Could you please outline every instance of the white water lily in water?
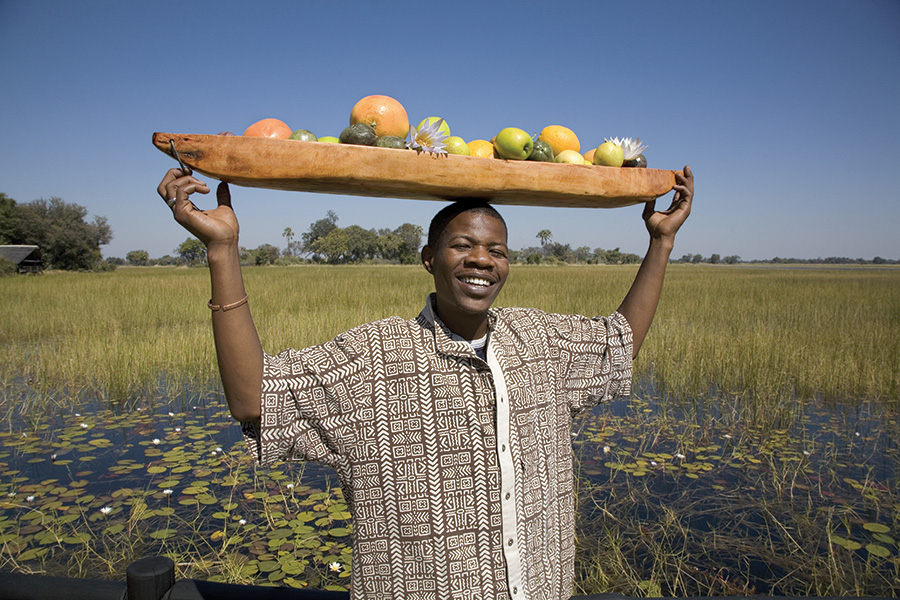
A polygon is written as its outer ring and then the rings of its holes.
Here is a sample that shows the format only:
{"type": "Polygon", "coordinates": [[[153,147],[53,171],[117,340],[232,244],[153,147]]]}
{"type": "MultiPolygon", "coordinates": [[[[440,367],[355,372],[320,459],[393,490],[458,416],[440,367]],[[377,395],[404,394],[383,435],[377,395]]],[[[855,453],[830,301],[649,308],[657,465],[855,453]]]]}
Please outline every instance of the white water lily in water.
{"type": "Polygon", "coordinates": [[[635,159],[643,153],[648,147],[646,144],[642,144],[640,138],[633,139],[629,137],[621,138],[616,137],[614,138],[605,138],[605,142],[611,142],[621,147],[623,151],[624,160],[631,160],[635,159]]]}
{"type": "Polygon", "coordinates": [[[411,125],[409,132],[409,138],[407,142],[408,147],[419,152],[429,152],[437,154],[446,154],[445,145],[445,140],[449,137],[446,133],[439,131],[445,120],[441,118],[431,124],[427,121],[418,129],[411,125]]]}
{"type": "Polygon", "coordinates": [[[112,510],[112,507],[107,506],[100,509],[100,512],[105,515],[109,514],[112,510]]]}
{"type": "Polygon", "coordinates": [[[329,564],[329,566],[330,570],[334,572],[340,572],[342,567],[341,563],[337,562],[333,562],[329,564]]]}

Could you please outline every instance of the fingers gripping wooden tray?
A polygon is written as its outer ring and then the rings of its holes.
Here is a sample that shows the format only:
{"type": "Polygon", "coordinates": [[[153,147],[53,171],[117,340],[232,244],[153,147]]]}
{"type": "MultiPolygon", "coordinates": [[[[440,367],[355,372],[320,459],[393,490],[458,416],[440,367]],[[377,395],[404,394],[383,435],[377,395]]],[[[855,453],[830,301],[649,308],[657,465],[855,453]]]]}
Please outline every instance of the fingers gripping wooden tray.
{"type": "Polygon", "coordinates": [[[469,197],[483,198],[498,204],[562,207],[614,208],[646,202],[670,192],[675,182],[673,171],[641,168],[623,168],[508,160],[451,155],[421,154],[408,150],[330,143],[220,135],[153,133],[153,144],[172,158],[171,140],[184,164],[211,178],[242,186],[283,190],[425,200],[452,200],[469,197]]]}

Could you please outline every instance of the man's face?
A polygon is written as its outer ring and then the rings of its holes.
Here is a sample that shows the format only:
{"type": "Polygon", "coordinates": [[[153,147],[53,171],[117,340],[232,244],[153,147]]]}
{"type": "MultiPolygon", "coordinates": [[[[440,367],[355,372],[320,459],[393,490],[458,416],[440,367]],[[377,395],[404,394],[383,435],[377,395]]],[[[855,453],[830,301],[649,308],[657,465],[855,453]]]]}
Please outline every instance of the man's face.
{"type": "Polygon", "coordinates": [[[507,231],[502,221],[491,215],[470,211],[459,214],[447,226],[440,236],[436,247],[425,246],[422,251],[422,259],[425,267],[434,277],[438,316],[453,332],[468,339],[476,339],[487,332],[487,311],[495,300],[505,282],[509,272],[507,240],[507,231]]]}

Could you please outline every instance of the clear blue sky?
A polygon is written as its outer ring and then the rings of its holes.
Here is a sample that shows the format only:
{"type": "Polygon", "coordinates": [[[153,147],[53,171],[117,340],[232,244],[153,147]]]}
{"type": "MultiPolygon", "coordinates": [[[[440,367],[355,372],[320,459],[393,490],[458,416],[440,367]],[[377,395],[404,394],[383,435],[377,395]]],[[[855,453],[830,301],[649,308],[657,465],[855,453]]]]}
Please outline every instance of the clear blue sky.
{"type": "MultiPolygon", "coordinates": [[[[642,137],[651,167],[675,169],[691,164],[696,176],[695,210],[676,241],[675,257],[686,253],[738,255],[744,259],[835,256],[900,258],[898,171],[900,167],[900,1],[854,0],[643,2],[298,2],[156,1],[152,2],[0,0],[0,190],[20,202],[57,196],[108,219],[115,237],[103,254],[123,257],[129,250],[146,249],[152,257],[171,253],[186,237],[154,190],[173,161],[150,145],[152,132],[200,133],[237,132],[262,117],[276,117],[320,135],[339,135],[356,100],[370,94],[388,94],[403,102],[413,121],[439,114],[465,139],[488,138],[507,125],[535,132],[552,123],[576,130],[586,150],[612,136],[642,137]]],[[[243,246],[283,245],[282,231],[288,226],[298,233],[333,209],[341,226],[395,227],[406,221],[425,227],[440,203],[233,188],[234,204],[242,225],[243,246]]],[[[647,241],[638,206],[616,209],[503,208],[513,249],[538,245],[537,231],[550,228],[554,241],[644,254],[647,241]]]]}

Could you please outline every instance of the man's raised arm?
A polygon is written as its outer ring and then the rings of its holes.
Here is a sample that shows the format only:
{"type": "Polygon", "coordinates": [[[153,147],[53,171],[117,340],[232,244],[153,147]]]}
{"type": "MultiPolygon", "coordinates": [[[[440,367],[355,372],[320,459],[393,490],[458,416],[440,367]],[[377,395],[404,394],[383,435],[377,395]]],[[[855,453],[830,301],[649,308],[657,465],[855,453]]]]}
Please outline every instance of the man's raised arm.
{"type": "Polygon", "coordinates": [[[675,235],[690,213],[694,187],[693,175],[689,166],[685,166],[683,172],[676,172],[675,193],[670,207],[664,211],[655,211],[655,201],[647,202],[642,215],[650,235],[650,246],[630,289],[618,310],[628,321],[633,333],[633,356],[636,357],[644,339],[648,332],[659,302],[666,269],[671,252],[674,246],[675,235]]]}
{"type": "Polygon", "coordinates": [[[176,221],[206,245],[212,289],[209,305],[212,310],[212,323],[220,375],[230,411],[234,418],[241,421],[259,420],[263,365],[263,352],[250,310],[240,268],[238,239],[239,225],[232,209],[229,189],[226,183],[220,183],[217,189],[217,208],[207,211],[200,211],[188,198],[195,192],[205,194],[210,191],[206,184],[184,173],[179,169],[170,169],[159,186],[158,193],[172,208],[176,221]]]}

